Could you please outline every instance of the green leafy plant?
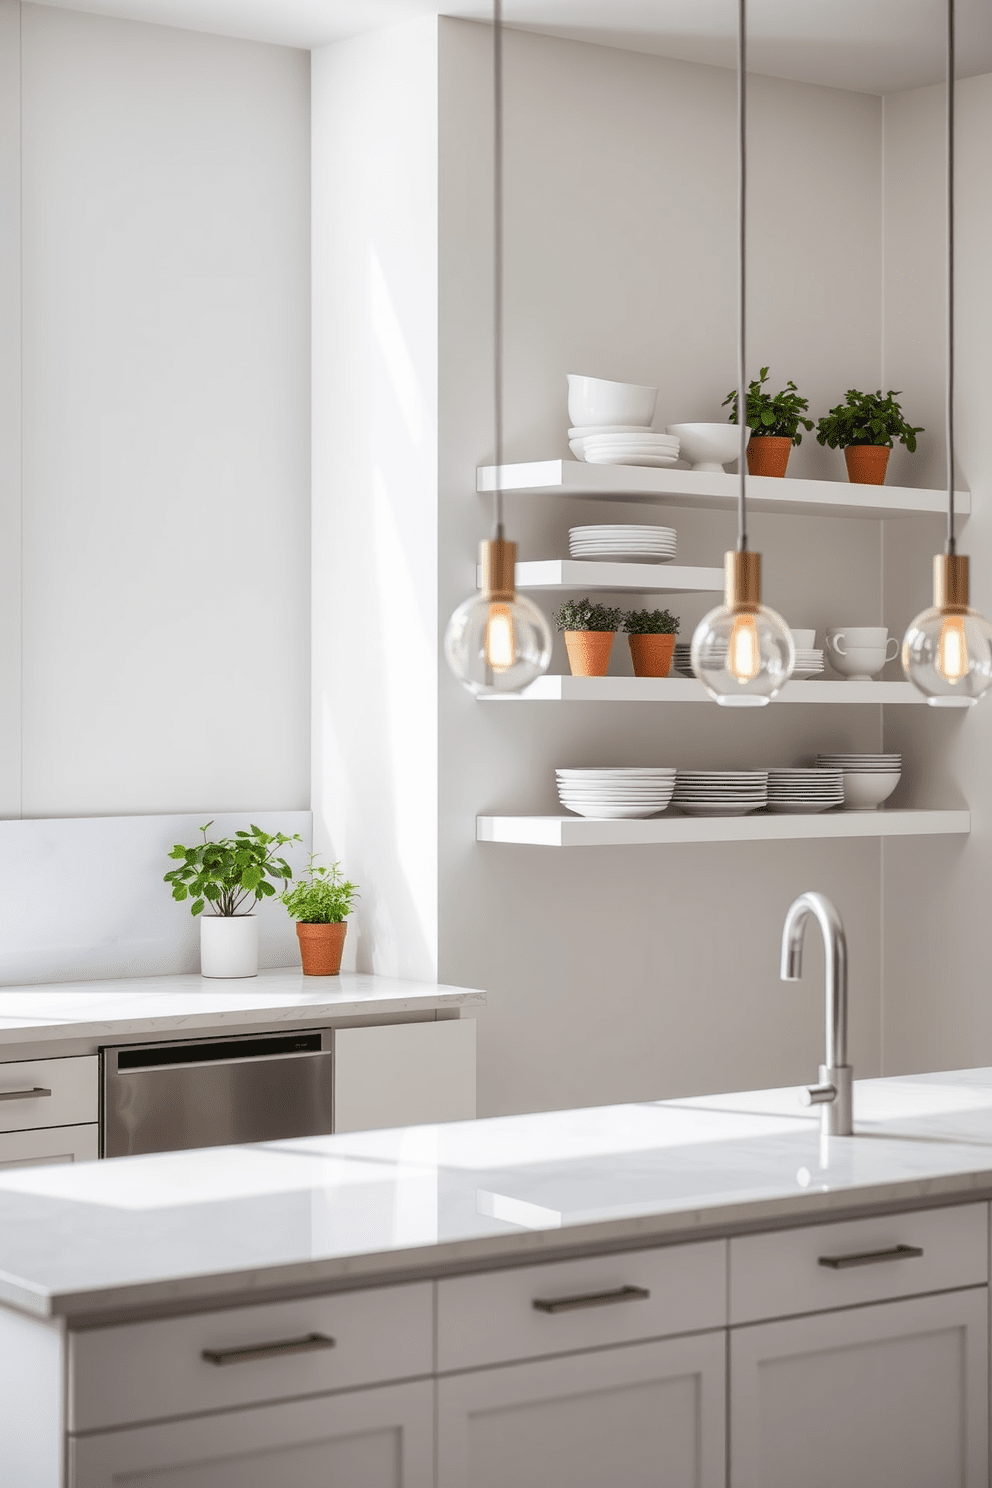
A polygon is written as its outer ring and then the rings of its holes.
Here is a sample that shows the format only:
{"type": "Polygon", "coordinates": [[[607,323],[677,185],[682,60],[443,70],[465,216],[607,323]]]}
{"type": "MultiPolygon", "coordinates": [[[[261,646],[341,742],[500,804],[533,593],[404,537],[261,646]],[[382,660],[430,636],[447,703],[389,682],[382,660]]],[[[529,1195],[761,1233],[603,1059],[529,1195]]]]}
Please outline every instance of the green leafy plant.
{"type": "Polygon", "coordinates": [[[629,634],[678,634],[680,626],[680,618],[673,615],[666,609],[649,611],[645,609],[626,612],[623,617],[624,630],[629,634]]]}
{"type": "Polygon", "coordinates": [[[897,438],[912,454],[917,448],[916,436],[925,430],[908,424],[896,399],[902,395],[897,391],[865,393],[849,388],[844,402],[837,405],[818,421],[816,438],[819,443],[834,448],[845,448],[852,445],[891,446],[897,438]]]}
{"type": "Polygon", "coordinates": [[[555,623],[559,631],[581,631],[614,632],[620,628],[623,615],[622,609],[593,603],[587,598],[578,601],[565,601],[555,613],[555,623]]]}
{"type": "Polygon", "coordinates": [[[291,888],[283,892],[280,897],[293,919],[301,923],[316,924],[340,923],[346,919],[352,908],[354,899],[359,897],[357,885],[343,878],[338,861],[328,867],[315,867],[316,854],[310,854],[307,869],[291,888]]]}
{"type": "MultiPolygon", "coordinates": [[[[810,432],[814,427],[814,421],[805,416],[808,411],[808,400],[800,395],[795,382],[789,381],[783,390],[775,394],[764,391],[764,385],[769,376],[769,366],[761,367],[759,378],[749,383],[747,393],[747,424],[752,432],[752,437],[773,436],[790,438],[797,447],[802,441],[801,426],[810,432]]],[[[734,388],[724,400],[722,406],[730,406],[729,422],[738,423],[738,391],[734,388]]]]}
{"type": "Polygon", "coordinates": [[[292,878],[292,870],[283,858],[274,856],[278,850],[290,843],[302,841],[300,835],[269,834],[253,824],[248,831],[238,830],[233,838],[210,842],[205,835],[213,821],[200,828],[204,841],[192,847],[177,843],[169,854],[170,859],[179,860],[180,866],[164,875],[164,881],[171,884],[173,899],[182,902],[192,897],[191,914],[199,916],[208,902],[214,906],[215,915],[226,917],[235,916],[250,898],[253,904],[276,893],[272,879],[288,883],[292,878]]]}

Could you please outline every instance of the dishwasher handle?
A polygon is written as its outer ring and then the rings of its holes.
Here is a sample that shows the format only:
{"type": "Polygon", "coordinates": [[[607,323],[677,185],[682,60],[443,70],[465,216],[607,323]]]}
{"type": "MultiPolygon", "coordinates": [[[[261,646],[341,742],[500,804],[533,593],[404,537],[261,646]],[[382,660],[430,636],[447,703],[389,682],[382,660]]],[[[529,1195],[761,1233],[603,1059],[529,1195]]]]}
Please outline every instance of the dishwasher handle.
{"type": "Polygon", "coordinates": [[[116,1074],[148,1072],[158,1069],[198,1065],[222,1065],[318,1055],[327,1051],[326,1037],[319,1032],[308,1032],[298,1034],[253,1036],[245,1038],[226,1037],[177,1043],[171,1042],[120,1048],[106,1051],[113,1061],[116,1074]]]}

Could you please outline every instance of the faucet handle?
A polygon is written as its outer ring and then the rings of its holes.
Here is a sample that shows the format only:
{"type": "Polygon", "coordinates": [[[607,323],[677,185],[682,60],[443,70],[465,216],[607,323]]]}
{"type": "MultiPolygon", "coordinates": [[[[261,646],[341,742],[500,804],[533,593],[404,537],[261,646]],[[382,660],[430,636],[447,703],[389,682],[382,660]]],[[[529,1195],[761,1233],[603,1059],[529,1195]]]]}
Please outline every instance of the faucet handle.
{"type": "Polygon", "coordinates": [[[807,1087],[802,1093],[800,1098],[803,1104],[808,1106],[828,1104],[833,1102],[837,1099],[838,1091],[835,1085],[827,1083],[807,1087]]]}

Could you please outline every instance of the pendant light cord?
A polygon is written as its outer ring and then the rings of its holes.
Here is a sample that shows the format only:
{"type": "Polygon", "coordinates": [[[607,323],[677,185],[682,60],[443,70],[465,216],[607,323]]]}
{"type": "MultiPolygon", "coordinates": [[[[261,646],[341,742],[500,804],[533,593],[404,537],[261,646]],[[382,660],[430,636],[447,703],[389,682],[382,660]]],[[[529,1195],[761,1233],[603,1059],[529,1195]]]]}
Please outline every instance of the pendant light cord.
{"type": "Polygon", "coordinates": [[[504,535],[504,520],[502,478],[503,452],[503,112],[503,41],[502,0],[493,0],[493,344],[495,473],[493,514],[493,537],[500,541],[504,535]]]}
{"type": "Polygon", "coordinates": [[[948,512],[946,554],[953,555],[956,549],[955,526],[954,457],[955,305],[955,214],[954,191],[955,125],[955,0],[947,0],[947,113],[946,136],[947,151],[946,180],[947,250],[946,396],[946,474],[948,498],[948,512]]]}
{"type": "Polygon", "coordinates": [[[738,0],[737,72],[738,76],[738,317],[737,376],[738,389],[737,408],[739,435],[738,551],[747,551],[746,497],[747,402],[746,373],[746,107],[747,23],[746,0],[738,0]]]}

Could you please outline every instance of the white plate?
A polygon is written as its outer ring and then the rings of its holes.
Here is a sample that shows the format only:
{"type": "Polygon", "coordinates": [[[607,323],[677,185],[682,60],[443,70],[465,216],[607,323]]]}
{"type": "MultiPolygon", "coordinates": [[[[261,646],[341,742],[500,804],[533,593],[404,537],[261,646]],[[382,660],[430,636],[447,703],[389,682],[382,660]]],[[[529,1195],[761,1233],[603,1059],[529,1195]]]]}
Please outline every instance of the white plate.
{"type": "Polygon", "coordinates": [[[674,466],[677,462],[677,457],[666,457],[647,455],[595,455],[591,452],[584,458],[587,463],[614,465],[639,466],[657,468],[674,466]]]}
{"type": "Polygon", "coordinates": [[[806,680],[823,673],[824,668],[821,666],[816,668],[795,668],[790,675],[790,680],[806,680]]]}
{"type": "Polygon", "coordinates": [[[796,803],[787,803],[769,800],[767,809],[773,814],[816,814],[834,808],[843,804],[843,797],[824,802],[796,803]]]}
{"type": "Polygon", "coordinates": [[[571,536],[583,535],[598,536],[640,534],[674,539],[677,531],[662,525],[625,523],[627,524],[588,524],[572,527],[569,531],[571,536]]]}
{"type": "Polygon", "coordinates": [[[577,805],[566,808],[577,814],[587,818],[595,818],[619,820],[624,819],[641,819],[659,814],[666,807],[660,806],[649,809],[645,809],[629,807],[595,807],[591,805],[581,808],[577,805]]]}
{"type": "Polygon", "coordinates": [[[680,811],[689,816],[708,816],[712,817],[723,816],[740,816],[748,814],[759,807],[763,803],[749,804],[728,803],[707,805],[695,804],[691,805],[676,802],[680,811]]]}
{"type": "Polygon", "coordinates": [[[657,432],[650,426],[611,425],[602,425],[598,426],[575,426],[568,428],[568,438],[584,438],[602,435],[634,434],[651,435],[657,432]]]}
{"type": "Polygon", "coordinates": [[[677,556],[675,552],[663,554],[602,553],[598,554],[590,553],[573,553],[569,556],[576,561],[603,561],[629,563],[660,563],[671,562],[677,556]]]}

